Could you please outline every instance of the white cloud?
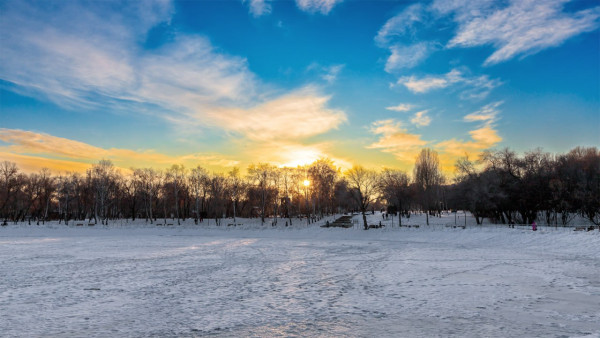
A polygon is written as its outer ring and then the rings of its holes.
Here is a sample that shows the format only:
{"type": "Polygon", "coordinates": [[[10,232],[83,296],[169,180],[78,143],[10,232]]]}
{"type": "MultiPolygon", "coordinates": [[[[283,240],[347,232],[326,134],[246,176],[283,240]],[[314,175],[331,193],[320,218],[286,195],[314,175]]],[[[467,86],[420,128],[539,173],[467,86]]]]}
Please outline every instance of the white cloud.
{"type": "Polygon", "coordinates": [[[159,105],[174,111],[178,110],[185,113],[196,112],[218,104],[234,103],[239,104],[253,95],[256,90],[256,85],[253,74],[247,69],[246,59],[216,53],[208,40],[199,37],[177,39],[174,43],[163,46],[154,53],[139,60],[138,86],[131,94],[134,98],[159,105]]]}
{"type": "Polygon", "coordinates": [[[473,17],[488,15],[494,11],[496,6],[497,2],[486,0],[434,0],[429,9],[431,11],[440,15],[453,15],[456,21],[465,21],[473,17]]]}
{"type": "Polygon", "coordinates": [[[454,85],[460,85],[463,90],[460,95],[460,99],[480,99],[484,98],[495,88],[502,84],[501,80],[491,79],[487,75],[473,76],[465,75],[469,71],[453,69],[444,75],[434,76],[427,76],[420,78],[413,76],[405,76],[398,79],[397,84],[401,84],[414,93],[425,93],[437,89],[445,88],[454,85]]]}
{"type": "Polygon", "coordinates": [[[436,48],[436,43],[427,41],[422,41],[411,44],[407,44],[406,34],[412,33],[408,40],[414,40],[414,28],[415,24],[424,21],[426,12],[421,4],[415,4],[407,7],[401,12],[388,20],[380,29],[374,39],[378,47],[389,48],[390,54],[386,61],[385,71],[389,73],[405,68],[412,68],[428,57],[436,48]]]}
{"type": "Polygon", "coordinates": [[[389,44],[393,38],[406,34],[408,30],[412,28],[414,24],[423,20],[424,11],[422,4],[416,4],[409,6],[400,13],[388,20],[380,29],[375,37],[375,41],[381,46],[385,46],[389,44]]]}
{"type": "Polygon", "coordinates": [[[426,126],[428,126],[431,122],[431,118],[425,114],[429,113],[428,112],[428,110],[424,110],[416,113],[415,114],[411,120],[411,124],[412,123],[419,127],[426,126]]]}
{"type": "Polygon", "coordinates": [[[498,101],[489,104],[474,112],[464,116],[463,120],[466,122],[478,122],[491,123],[497,121],[497,116],[500,112],[498,108],[504,101],[498,101]]]}
{"type": "Polygon", "coordinates": [[[492,90],[503,84],[499,79],[490,79],[488,75],[481,75],[479,76],[463,78],[462,80],[468,88],[464,89],[460,94],[460,99],[471,99],[480,100],[486,98],[492,90]]]}
{"type": "Polygon", "coordinates": [[[444,88],[452,84],[453,83],[457,82],[453,77],[448,75],[448,74],[440,76],[427,76],[422,78],[418,78],[414,76],[405,76],[398,79],[397,83],[405,86],[409,90],[414,93],[425,93],[435,89],[444,88]]]}
{"type": "Polygon", "coordinates": [[[330,97],[320,95],[315,88],[309,87],[272,99],[248,109],[234,108],[216,108],[208,113],[209,119],[222,128],[241,134],[253,140],[294,139],[301,139],[324,133],[329,130],[334,129],[348,119],[343,111],[327,108],[330,97]]]}
{"type": "Polygon", "coordinates": [[[324,80],[330,84],[334,82],[337,78],[340,72],[341,72],[345,65],[341,64],[340,65],[336,65],[330,66],[325,68],[326,73],[322,76],[323,80],[324,80]]]}
{"type": "Polygon", "coordinates": [[[316,75],[329,84],[334,83],[345,66],[345,64],[337,64],[326,66],[324,66],[316,62],[312,62],[306,69],[306,72],[312,73],[316,75]]]}
{"type": "Polygon", "coordinates": [[[415,66],[428,57],[435,48],[433,43],[427,42],[420,42],[415,44],[407,46],[399,45],[394,45],[390,47],[391,54],[388,58],[385,67],[385,71],[389,73],[404,68],[410,68],[415,66]]]}
{"type": "Polygon", "coordinates": [[[395,111],[399,112],[403,112],[410,111],[414,106],[410,104],[399,104],[395,106],[386,107],[387,110],[395,111]]]}
{"type": "Polygon", "coordinates": [[[343,1],[344,0],[296,0],[297,7],[303,11],[311,13],[318,13],[326,15],[331,11],[334,6],[343,1]]]}
{"type": "MultiPolygon", "coordinates": [[[[266,15],[271,13],[271,6],[268,2],[271,0],[248,0],[249,3],[249,10],[251,14],[255,17],[260,17],[258,16],[266,15]]],[[[247,0],[242,0],[242,2],[246,2],[247,0]]]]}
{"type": "MultiPolygon", "coordinates": [[[[207,38],[200,36],[175,35],[170,42],[143,53],[139,51],[149,29],[155,24],[169,22],[172,11],[161,2],[157,9],[148,2],[127,4],[141,7],[151,12],[143,22],[136,19],[139,15],[137,7],[125,13],[113,13],[110,5],[104,2],[93,2],[91,8],[78,6],[78,2],[60,2],[48,9],[33,8],[24,3],[14,2],[4,10],[0,24],[3,44],[0,56],[0,78],[14,84],[16,88],[30,95],[43,96],[62,106],[109,109],[113,111],[153,114],[187,130],[197,131],[198,127],[217,127],[253,139],[281,137],[303,138],[326,132],[346,120],[345,112],[326,107],[330,97],[309,86],[286,94],[271,87],[267,91],[248,68],[246,59],[225,54],[215,49],[207,38]],[[115,21],[110,26],[105,20],[115,21]]],[[[327,68],[323,78],[331,83],[344,66],[334,65],[327,68]]]]}
{"type": "Polygon", "coordinates": [[[92,6],[80,6],[78,2],[57,2],[50,8],[35,8],[19,2],[12,2],[4,11],[0,26],[3,37],[3,51],[0,55],[0,78],[16,85],[25,94],[42,96],[60,105],[70,107],[92,107],[109,106],[115,110],[131,110],[132,105],[138,106],[134,110],[143,111],[145,106],[152,105],[171,110],[171,114],[192,107],[213,105],[224,101],[241,100],[255,91],[256,85],[253,74],[248,70],[245,59],[226,55],[216,52],[208,40],[199,36],[186,37],[176,36],[173,41],[150,52],[139,53],[140,43],[144,41],[149,30],[156,24],[169,22],[172,12],[170,7],[159,1],[155,7],[152,2],[129,3],[133,8],[116,12],[107,2],[94,2],[92,6]]]}
{"type": "Polygon", "coordinates": [[[519,55],[523,57],[540,51],[547,48],[558,46],[568,39],[579,34],[597,29],[600,24],[600,6],[574,12],[564,12],[563,7],[567,0],[511,0],[508,5],[501,8],[494,7],[494,3],[487,1],[455,1],[437,0],[431,7],[442,15],[453,14],[455,20],[458,24],[458,30],[455,36],[448,42],[448,47],[470,47],[486,45],[491,45],[495,47],[496,51],[486,59],[484,65],[490,65],[509,60],[519,55]]]}

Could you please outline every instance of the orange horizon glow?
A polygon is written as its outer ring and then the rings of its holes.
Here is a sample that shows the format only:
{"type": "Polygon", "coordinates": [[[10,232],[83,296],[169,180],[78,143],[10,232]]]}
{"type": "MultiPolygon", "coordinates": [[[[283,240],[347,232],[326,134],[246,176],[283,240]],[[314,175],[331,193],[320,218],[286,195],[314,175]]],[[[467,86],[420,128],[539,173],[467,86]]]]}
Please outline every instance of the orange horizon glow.
{"type": "Polygon", "coordinates": [[[106,149],[82,142],[47,134],[21,130],[0,128],[0,141],[9,144],[0,146],[0,159],[16,163],[23,172],[36,172],[46,167],[54,173],[73,172],[84,172],[102,159],[111,160],[115,166],[126,173],[133,168],[145,168],[166,169],[175,164],[181,164],[188,168],[201,166],[215,172],[229,172],[234,166],[244,171],[251,163],[267,163],[280,167],[306,167],[321,158],[331,159],[335,166],[343,170],[349,169],[354,165],[361,165],[367,168],[378,170],[385,168],[399,169],[411,173],[416,157],[422,148],[429,147],[438,152],[442,171],[449,176],[454,175],[454,164],[458,158],[468,155],[475,160],[483,150],[492,147],[501,140],[493,128],[485,127],[470,132],[473,138],[470,142],[453,139],[433,144],[416,138],[416,143],[411,143],[409,138],[402,138],[405,131],[392,121],[382,121],[375,125],[375,132],[382,136],[378,142],[366,147],[348,149],[338,144],[324,143],[306,145],[289,141],[281,142],[274,140],[268,143],[253,143],[249,151],[231,155],[215,153],[194,153],[179,155],[172,155],[150,150],[134,150],[119,148],[106,149]],[[401,138],[403,143],[397,143],[401,138]]]}

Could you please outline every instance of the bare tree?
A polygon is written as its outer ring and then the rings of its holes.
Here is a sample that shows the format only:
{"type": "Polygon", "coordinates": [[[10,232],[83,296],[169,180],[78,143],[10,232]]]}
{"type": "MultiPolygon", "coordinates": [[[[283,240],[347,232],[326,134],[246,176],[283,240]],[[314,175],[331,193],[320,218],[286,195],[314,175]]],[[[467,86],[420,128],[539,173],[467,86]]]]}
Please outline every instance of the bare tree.
{"type": "Polygon", "coordinates": [[[144,168],[140,169],[134,169],[133,174],[134,179],[139,185],[138,191],[142,197],[147,222],[149,218],[152,225],[156,217],[154,213],[154,202],[158,200],[159,191],[162,184],[163,176],[162,172],[149,168],[144,168]]]}
{"type": "Polygon", "coordinates": [[[364,229],[367,230],[368,226],[366,218],[366,212],[370,204],[375,200],[378,181],[377,175],[375,171],[366,169],[361,166],[355,166],[346,172],[346,178],[348,182],[348,186],[352,191],[352,196],[360,209],[363,217],[364,229]]]}
{"type": "Polygon", "coordinates": [[[8,220],[9,214],[9,207],[11,200],[15,198],[15,194],[17,186],[18,169],[15,163],[7,161],[0,162],[0,211],[1,215],[4,220],[2,225],[6,225],[8,220]]]}
{"type": "Polygon", "coordinates": [[[182,165],[173,164],[167,171],[166,176],[172,185],[174,197],[174,202],[175,214],[177,218],[178,225],[180,225],[180,219],[179,208],[180,210],[179,201],[179,193],[182,188],[185,176],[185,167],[182,165]]]}
{"type": "Polygon", "coordinates": [[[308,169],[308,172],[317,203],[317,209],[322,218],[324,211],[328,213],[332,211],[331,204],[333,200],[333,192],[338,173],[332,161],[327,158],[321,158],[311,164],[308,169]]]}
{"type": "Polygon", "coordinates": [[[210,176],[209,185],[209,191],[211,202],[211,208],[214,213],[216,225],[220,225],[220,221],[223,215],[224,206],[225,202],[225,197],[226,185],[227,181],[225,176],[221,174],[214,174],[210,176]]]}
{"type": "Polygon", "coordinates": [[[57,194],[58,192],[59,214],[63,214],[65,225],[67,225],[70,218],[70,211],[69,207],[72,199],[73,199],[75,194],[74,187],[74,183],[72,180],[72,173],[68,173],[64,176],[59,176],[57,180],[58,187],[57,194]]]}
{"type": "Polygon", "coordinates": [[[26,178],[26,182],[23,190],[24,194],[25,204],[23,210],[22,217],[22,221],[24,221],[26,215],[29,215],[28,220],[28,224],[31,225],[31,219],[34,213],[34,205],[38,199],[38,195],[40,190],[40,184],[39,175],[36,173],[32,173],[26,178]]]}
{"type": "Polygon", "coordinates": [[[135,221],[138,211],[138,203],[141,197],[143,202],[143,182],[140,178],[139,171],[137,174],[135,169],[132,168],[133,174],[125,178],[123,186],[124,190],[125,197],[132,221],[135,221]]]}
{"type": "Polygon", "coordinates": [[[386,167],[380,175],[379,190],[383,197],[397,207],[400,214],[398,218],[399,222],[399,226],[402,226],[402,212],[405,200],[407,200],[409,195],[409,176],[404,172],[399,170],[387,169],[386,167]]]}
{"type": "Polygon", "coordinates": [[[279,209],[279,196],[281,188],[281,170],[276,167],[272,167],[269,174],[270,179],[271,183],[273,197],[273,201],[274,209],[273,207],[274,217],[273,226],[277,225],[279,209]]]}
{"type": "Polygon", "coordinates": [[[197,224],[202,212],[204,211],[201,207],[200,202],[203,208],[207,194],[209,179],[209,175],[207,170],[200,166],[196,166],[198,167],[192,169],[189,176],[190,187],[195,201],[195,223],[197,224]],[[202,199],[202,202],[199,200],[202,199]]]}
{"type": "Polygon", "coordinates": [[[111,190],[115,188],[117,175],[116,170],[113,164],[110,160],[106,160],[102,159],[98,164],[93,165],[91,171],[93,179],[95,192],[94,217],[96,223],[100,213],[102,224],[108,224],[109,208],[111,190]]]}
{"type": "MultiPolygon", "coordinates": [[[[40,206],[43,210],[42,223],[45,224],[45,222],[48,217],[50,207],[50,203],[52,199],[56,189],[54,182],[55,178],[52,177],[49,168],[44,168],[39,172],[40,186],[41,190],[39,194],[40,206]]],[[[37,223],[39,226],[39,218],[37,223]]]]}
{"type": "MultiPolygon", "coordinates": [[[[296,209],[297,213],[301,213],[303,203],[309,203],[306,201],[307,187],[303,186],[303,182],[306,178],[306,172],[305,168],[299,166],[291,171],[290,179],[289,184],[290,182],[289,190],[291,193],[293,200],[297,201],[296,209]]],[[[308,216],[308,211],[306,213],[308,216]]]]}
{"type": "Polygon", "coordinates": [[[291,200],[290,195],[293,188],[294,174],[295,168],[284,167],[280,169],[281,177],[281,188],[285,205],[285,215],[288,219],[290,227],[292,224],[292,219],[290,207],[291,207],[291,200]]]}
{"type": "Polygon", "coordinates": [[[274,166],[266,163],[260,163],[256,165],[252,163],[248,168],[248,177],[251,182],[253,182],[258,189],[260,196],[261,221],[263,225],[265,221],[265,215],[269,189],[270,187],[270,177],[273,170],[274,166]]]}
{"type": "Polygon", "coordinates": [[[426,222],[429,226],[429,213],[432,207],[437,204],[437,199],[440,185],[443,183],[443,177],[440,168],[438,154],[433,150],[425,147],[417,157],[414,169],[414,179],[421,193],[422,199],[422,205],[426,212],[426,222]]]}
{"type": "Polygon", "coordinates": [[[240,175],[240,171],[238,167],[234,167],[231,171],[228,172],[228,180],[229,194],[232,202],[233,214],[233,220],[234,226],[236,223],[236,211],[237,205],[240,199],[244,192],[244,182],[240,175]]]}

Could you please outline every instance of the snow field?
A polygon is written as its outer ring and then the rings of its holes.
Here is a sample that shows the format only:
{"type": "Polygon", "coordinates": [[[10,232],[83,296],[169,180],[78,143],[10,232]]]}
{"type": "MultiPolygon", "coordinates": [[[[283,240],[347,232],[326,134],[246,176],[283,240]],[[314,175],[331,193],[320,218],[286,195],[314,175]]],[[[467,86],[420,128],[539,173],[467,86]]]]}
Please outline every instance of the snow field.
{"type": "MultiPolygon", "coordinates": [[[[83,337],[148,336],[280,336],[433,337],[506,336],[597,337],[600,333],[600,232],[575,232],[570,229],[542,229],[538,231],[500,227],[469,227],[465,230],[437,226],[415,228],[353,229],[327,229],[297,224],[290,228],[265,226],[245,220],[244,227],[184,226],[161,227],[138,224],[83,227],[11,225],[0,229],[0,329],[2,336],[68,336],[83,337]]],[[[382,216],[370,215],[370,223],[376,224],[382,216]]]]}

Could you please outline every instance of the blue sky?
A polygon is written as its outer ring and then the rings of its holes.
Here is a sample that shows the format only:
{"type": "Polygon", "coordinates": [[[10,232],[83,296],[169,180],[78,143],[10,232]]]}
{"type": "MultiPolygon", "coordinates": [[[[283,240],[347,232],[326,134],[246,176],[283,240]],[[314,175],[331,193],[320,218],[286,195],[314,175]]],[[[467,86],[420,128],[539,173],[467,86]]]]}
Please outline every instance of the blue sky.
{"type": "Polygon", "coordinates": [[[322,156],[330,157],[340,166],[392,167],[410,170],[421,147],[430,147],[439,152],[443,167],[449,173],[456,158],[465,154],[474,157],[484,149],[509,147],[521,152],[539,147],[551,152],[565,152],[576,146],[600,146],[600,7],[596,1],[470,1],[456,0],[413,2],[401,1],[302,0],[290,1],[164,1],[137,2],[81,1],[0,1],[0,158],[13,161],[29,172],[46,166],[55,170],[83,170],[102,157],[113,160],[118,167],[166,167],[172,164],[201,165],[217,171],[261,161],[282,165],[306,164],[322,156]]]}

